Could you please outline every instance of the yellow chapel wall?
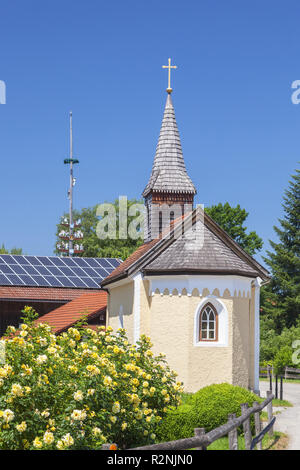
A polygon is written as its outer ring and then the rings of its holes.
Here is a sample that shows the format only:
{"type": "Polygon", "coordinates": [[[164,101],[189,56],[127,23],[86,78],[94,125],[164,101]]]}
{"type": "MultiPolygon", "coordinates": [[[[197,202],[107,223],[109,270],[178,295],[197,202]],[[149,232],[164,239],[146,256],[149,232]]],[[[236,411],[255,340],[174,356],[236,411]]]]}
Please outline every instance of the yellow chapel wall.
{"type": "Polygon", "coordinates": [[[123,310],[123,323],[126,330],[129,341],[133,343],[134,339],[133,309],[134,307],[134,283],[135,282],[131,281],[124,285],[112,288],[109,290],[107,310],[107,326],[111,326],[115,332],[120,327],[119,314],[121,306],[123,310]]]}
{"type": "MultiPolygon", "coordinates": [[[[169,366],[179,374],[178,379],[184,383],[185,391],[194,392],[209,384],[226,382],[253,389],[254,377],[254,302],[252,298],[255,291],[250,292],[251,298],[243,296],[239,293],[232,297],[227,290],[223,296],[219,296],[219,292],[204,289],[201,296],[196,290],[190,297],[184,289],[181,296],[174,290],[171,296],[167,290],[162,294],[157,292],[152,296],[149,292],[149,281],[141,279],[138,292],[140,309],[140,334],[145,334],[150,337],[153,344],[153,350],[155,354],[162,352],[166,354],[169,366]],[[195,346],[194,341],[195,315],[200,302],[208,295],[214,293],[226,307],[228,315],[228,346],[205,347],[195,346]]],[[[134,281],[122,286],[110,289],[108,313],[108,323],[115,331],[119,326],[119,314],[120,306],[123,305],[123,318],[129,341],[134,342],[134,281]]]]}

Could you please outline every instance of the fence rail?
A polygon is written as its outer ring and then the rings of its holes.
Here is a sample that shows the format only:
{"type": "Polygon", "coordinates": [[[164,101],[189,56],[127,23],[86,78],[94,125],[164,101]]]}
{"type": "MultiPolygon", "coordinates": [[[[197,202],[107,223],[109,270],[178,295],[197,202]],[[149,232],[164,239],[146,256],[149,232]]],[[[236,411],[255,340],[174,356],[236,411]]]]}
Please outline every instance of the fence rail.
{"type": "MultiPolygon", "coordinates": [[[[286,379],[300,379],[300,369],[291,367],[285,367],[284,370],[283,377],[286,379]]],[[[268,365],[267,367],[261,367],[260,370],[260,377],[265,378],[269,378],[270,376],[274,378],[275,376],[274,370],[272,366],[268,365]]]]}
{"type": "Polygon", "coordinates": [[[229,440],[229,446],[230,450],[238,450],[238,427],[242,425],[244,430],[245,446],[245,450],[253,450],[256,445],[257,450],[261,450],[261,441],[263,437],[267,432],[272,436],[274,423],[276,418],[273,417],[272,404],[273,396],[271,391],[268,391],[266,400],[260,404],[256,401],[250,409],[247,403],[241,405],[242,414],[239,418],[234,414],[229,414],[227,423],[207,433],[203,428],[196,428],[194,437],[156,444],[133,448],[129,450],[148,450],[152,451],[165,450],[181,450],[192,449],[205,450],[210,444],[224,436],[228,436],[229,440]],[[263,430],[261,427],[260,412],[267,406],[268,416],[268,424],[263,430]],[[250,418],[254,414],[255,430],[255,436],[253,439],[251,433],[250,418]]]}

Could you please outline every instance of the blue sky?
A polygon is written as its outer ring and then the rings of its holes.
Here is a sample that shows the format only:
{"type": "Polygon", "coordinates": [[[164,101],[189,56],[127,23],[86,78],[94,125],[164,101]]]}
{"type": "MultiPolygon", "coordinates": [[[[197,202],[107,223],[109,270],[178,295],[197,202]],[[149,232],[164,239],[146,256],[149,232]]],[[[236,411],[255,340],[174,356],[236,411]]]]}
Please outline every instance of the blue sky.
{"type": "Polygon", "coordinates": [[[264,238],[264,249],[268,248],[268,239],[274,239],[273,225],[282,214],[281,202],[284,190],[300,158],[300,107],[291,103],[291,83],[300,78],[300,56],[299,1],[184,0],[126,0],[109,1],[95,0],[54,0],[50,2],[16,0],[1,3],[0,28],[0,79],[5,81],[7,89],[7,103],[0,106],[0,194],[2,203],[0,239],[8,247],[22,247],[26,254],[49,255],[53,253],[55,226],[60,216],[68,207],[67,192],[68,174],[62,160],[69,154],[68,113],[73,110],[74,154],[81,162],[76,168],[75,207],[79,209],[114,199],[123,194],[139,198],[150,173],[166,97],[167,72],[160,68],[170,56],[178,68],[172,75],[173,98],[187,169],[198,190],[196,202],[208,205],[227,201],[233,205],[239,204],[249,212],[248,227],[264,238]]]}

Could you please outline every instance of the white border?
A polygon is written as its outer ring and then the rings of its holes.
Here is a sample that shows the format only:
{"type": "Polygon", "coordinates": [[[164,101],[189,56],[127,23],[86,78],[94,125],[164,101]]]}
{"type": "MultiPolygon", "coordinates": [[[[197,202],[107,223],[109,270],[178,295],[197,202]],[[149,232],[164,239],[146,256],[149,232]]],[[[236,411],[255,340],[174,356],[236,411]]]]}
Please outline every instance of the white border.
{"type": "Polygon", "coordinates": [[[224,303],[218,298],[211,295],[204,298],[199,304],[196,309],[194,317],[194,346],[199,347],[228,347],[228,312],[226,307],[224,303]],[[205,304],[209,302],[215,307],[218,317],[218,341],[199,341],[199,319],[200,313],[205,304]]]}
{"type": "Polygon", "coordinates": [[[255,294],[254,303],[255,301],[254,310],[254,392],[259,393],[259,362],[260,340],[260,289],[262,282],[261,278],[257,277],[254,284],[255,288],[255,294]]]}
{"type": "Polygon", "coordinates": [[[140,335],[140,318],[141,314],[140,309],[140,289],[142,277],[143,276],[139,273],[133,277],[134,285],[134,305],[133,309],[134,319],[133,318],[134,326],[133,324],[134,329],[133,340],[135,344],[139,339],[140,335]]]}

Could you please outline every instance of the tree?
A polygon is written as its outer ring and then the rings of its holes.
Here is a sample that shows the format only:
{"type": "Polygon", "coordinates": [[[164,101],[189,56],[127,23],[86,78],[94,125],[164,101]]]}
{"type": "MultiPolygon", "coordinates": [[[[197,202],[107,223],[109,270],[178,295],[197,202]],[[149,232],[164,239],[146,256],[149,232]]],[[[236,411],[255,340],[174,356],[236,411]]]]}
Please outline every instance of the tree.
{"type": "Polygon", "coordinates": [[[269,241],[273,251],[267,251],[267,255],[264,260],[271,270],[272,274],[272,278],[269,284],[264,290],[262,308],[262,313],[272,318],[275,324],[275,329],[280,332],[283,327],[289,327],[298,323],[300,316],[300,170],[297,169],[291,180],[283,198],[283,203],[284,215],[283,219],[279,219],[280,227],[273,226],[279,242],[269,241]]]}
{"type": "Polygon", "coordinates": [[[235,207],[231,207],[227,201],[225,204],[220,203],[217,205],[205,208],[205,212],[222,228],[227,232],[229,236],[235,240],[248,254],[252,256],[261,249],[263,244],[262,240],[255,231],[247,232],[247,228],[243,225],[249,214],[246,210],[241,208],[239,204],[235,207]]]}
{"type": "MultiPolygon", "coordinates": [[[[82,243],[85,251],[80,256],[89,257],[107,257],[120,258],[124,260],[140,246],[143,242],[143,238],[141,237],[136,240],[128,236],[126,239],[119,239],[119,200],[116,200],[113,204],[116,211],[116,239],[106,238],[108,239],[99,239],[96,232],[98,223],[100,219],[97,215],[97,206],[82,209],[81,211],[73,210],[73,220],[81,219],[81,230],[83,233],[83,239],[82,243]]],[[[141,201],[133,199],[127,201],[127,211],[133,204],[140,203],[141,205],[141,201]]],[[[59,223],[57,226],[57,230],[56,234],[57,238],[56,244],[59,240],[58,233],[65,228],[59,223]]],[[[127,216],[127,224],[129,225],[137,216],[127,216]]],[[[55,253],[59,255],[59,252],[55,245],[55,253]]],[[[63,216],[69,219],[69,215],[65,213],[63,216]]]]}
{"type": "Polygon", "coordinates": [[[0,248],[0,254],[6,254],[21,255],[22,253],[22,248],[18,248],[14,247],[9,251],[9,250],[5,248],[4,244],[2,242],[2,246],[0,248]]]}

